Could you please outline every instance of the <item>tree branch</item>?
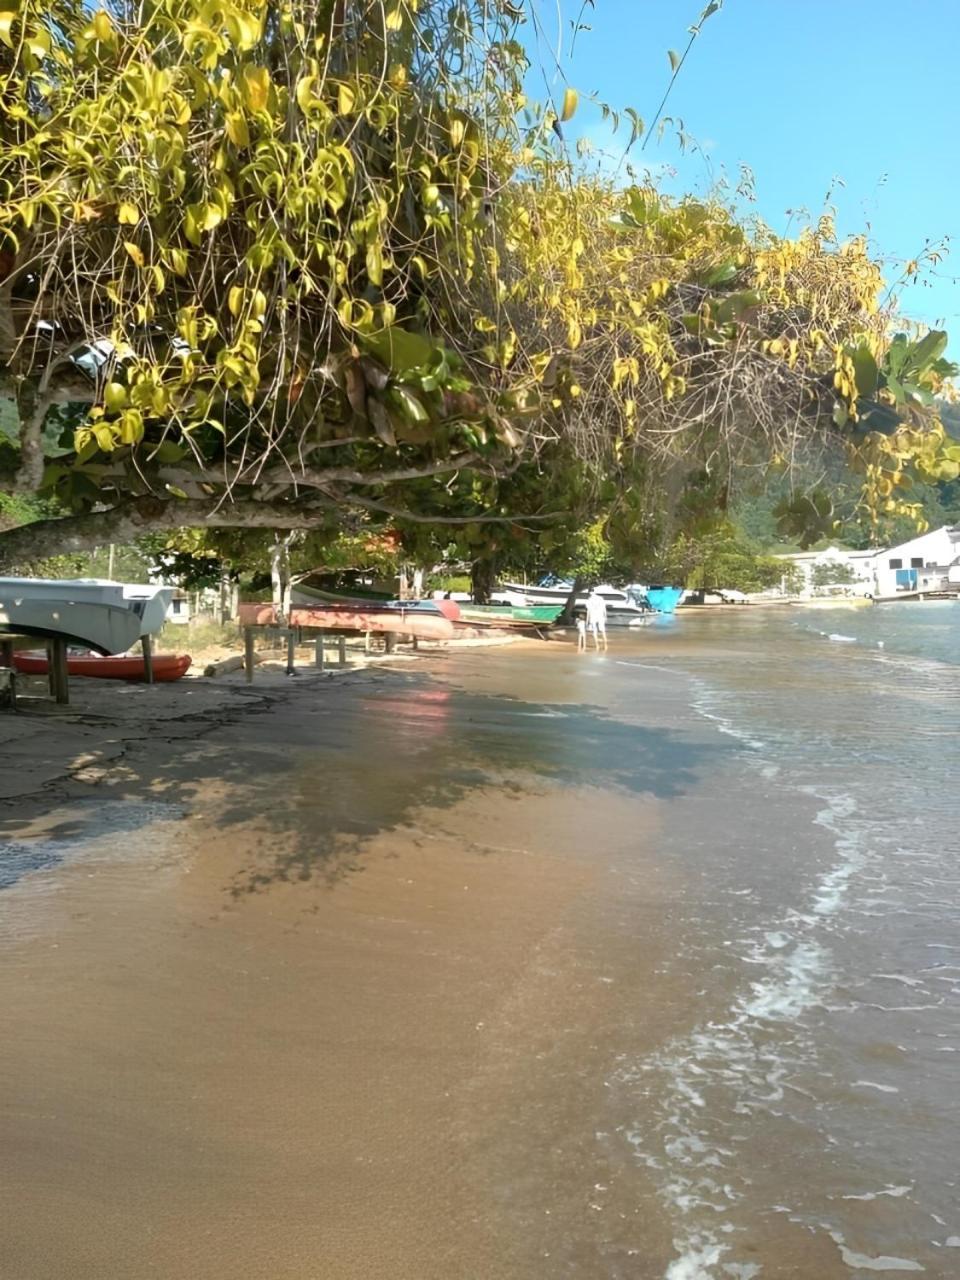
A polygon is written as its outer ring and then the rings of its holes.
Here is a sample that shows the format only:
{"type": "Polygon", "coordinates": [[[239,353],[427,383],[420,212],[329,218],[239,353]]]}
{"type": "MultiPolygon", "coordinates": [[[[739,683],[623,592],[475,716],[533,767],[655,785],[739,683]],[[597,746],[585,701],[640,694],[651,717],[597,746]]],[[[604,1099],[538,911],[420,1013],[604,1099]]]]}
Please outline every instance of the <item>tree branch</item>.
{"type": "Polygon", "coordinates": [[[209,502],[165,500],[146,496],[104,511],[36,522],[0,532],[0,567],[8,568],[58,554],[80,552],[109,543],[128,544],[147,532],[171,530],[183,527],[248,527],[289,529],[309,529],[317,526],[336,504],[328,502],[306,504],[239,502],[212,511],[209,502]]]}

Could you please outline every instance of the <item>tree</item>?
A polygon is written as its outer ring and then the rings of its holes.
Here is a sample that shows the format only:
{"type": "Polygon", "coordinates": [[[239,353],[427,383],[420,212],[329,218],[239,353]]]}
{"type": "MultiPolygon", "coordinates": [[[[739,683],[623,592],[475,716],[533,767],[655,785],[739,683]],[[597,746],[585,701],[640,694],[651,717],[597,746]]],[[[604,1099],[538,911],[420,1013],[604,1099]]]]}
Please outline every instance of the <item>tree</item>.
{"type": "Polygon", "coordinates": [[[838,244],[828,220],[791,241],[744,227],[722,206],[580,177],[558,137],[578,97],[539,109],[523,102],[526,57],[516,31],[529,6],[519,0],[222,0],[157,0],[148,7],[118,0],[99,10],[75,0],[25,0],[0,21],[0,394],[16,407],[0,448],[0,487],[56,500],[58,517],[0,534],[0,560],[130,541],[144,532],[190,526],[301,531],[374,522],[456,527],[535,527],[564,517],[517,475],[549,475],[548,497],[575,484],[585,496],[577,518],[613,517],[635,470],[662,475],[665,494],[692,465],[725,474],[740,456],[792,456],[796,441],[831,433],[863,454],[867,503],[892,502],[916,455],[939,467],[944,439],[923,418],[923,397],[943,380],[937,362],[896,364],[877,302],[880,276],[861,241],[838,244]],[[857,431],[863,350],[890,374],[871,393],[918,437],[857,431]]]}
{"type": "Polygon", "coordinates": [[[811,576],[812,586],[821,587],[835,585],[849,585],[858,581],[857,575],[850,565],[844,562],[836,561],[829,561],[825,563],[813,566],[811,576]]]}
{"type": "Polygon", "coordinates": [[[733,589],[745,592],[756,592],[779,586],[788,572],[783,562],[771,556],[760,555],[738,538],[732,526],[727,524],[699,537],[681,533],[669,551],[665,564],[665,576],[670,580],[695,590],[733,589]]]}

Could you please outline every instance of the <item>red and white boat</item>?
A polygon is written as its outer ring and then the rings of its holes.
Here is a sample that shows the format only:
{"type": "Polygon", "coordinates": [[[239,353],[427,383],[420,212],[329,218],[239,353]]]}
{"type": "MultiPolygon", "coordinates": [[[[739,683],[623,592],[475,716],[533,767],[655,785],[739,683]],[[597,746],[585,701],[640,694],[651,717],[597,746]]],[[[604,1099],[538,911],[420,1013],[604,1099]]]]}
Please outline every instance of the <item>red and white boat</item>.
{"type": "MultiPolygon", "coordinates": [[[[422,639],[437,640],[451,639],[455,634],[454,622],[434,605],[440,603],[450,606],[453,602],[391,602],[380,605],[348,602],[340,603],[292,604],[287,620],[287,626],[335,631],[385,633],[415,636],[422,639]]],[[[276,626],[278,622],[276,610],[270,604],[242,603],[239,608],[239,621],[242,626],[276,626]]]]}

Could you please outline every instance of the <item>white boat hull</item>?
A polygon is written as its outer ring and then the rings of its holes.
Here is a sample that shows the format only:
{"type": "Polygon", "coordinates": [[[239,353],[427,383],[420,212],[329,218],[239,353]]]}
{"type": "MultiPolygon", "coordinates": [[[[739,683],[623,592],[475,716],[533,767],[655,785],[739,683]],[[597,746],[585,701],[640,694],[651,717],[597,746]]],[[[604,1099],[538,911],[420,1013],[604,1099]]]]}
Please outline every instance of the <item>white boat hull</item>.
{"type": "Polygon", "coordinates": [[[17,599],[9,590],[0,590],[0,633],[63,638],[67,643],[89,648],[106,655],[125,653],[141,638],[141,622],[137,614],[123,607],[105,604],[17,599]]]}
{"type": "Polygon", "coordinates": [[[161,588],[148,584],[128,584],[90,580],[63,580],[0,578],[0,631],[10,634],[22,633],[65,638],[70,642],[108,654],[124,653],[144,636],[153,634],[162,628],[173,592],[171,588],[161,588]]]}

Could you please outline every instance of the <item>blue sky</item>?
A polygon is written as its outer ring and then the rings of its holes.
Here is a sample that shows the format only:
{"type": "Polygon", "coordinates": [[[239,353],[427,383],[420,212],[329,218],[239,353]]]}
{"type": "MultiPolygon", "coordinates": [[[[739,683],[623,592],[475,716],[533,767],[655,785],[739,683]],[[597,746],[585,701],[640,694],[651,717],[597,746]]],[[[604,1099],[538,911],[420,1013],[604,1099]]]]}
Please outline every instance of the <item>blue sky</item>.
{"type": "MultiPolygon", "coordinates": [[[[841,235],[864,231],[891,278],[930,241],[955,236],[954,252],[920,284],[905,290],[900,309],[913,318],[950,329],[952,356],[960,354],[960,233],[960,182],[955,174],[960,112],[954,87],[960,68],[960,0],[724,0],[723,8],[705,23],[672,92],[666,113],[681,119],[696,145],[682,155],[672,134],[631,152],[636,164],[650,166],[668,190],[705,192],[724,174],[735,188],[745,163],[755,175],[756,211],[779,233],[797,227],[787,211],[806,208],[815,219],[827,199],[836,207],[841,235]]],[[[558,84],[551,66],[560,13],[563,25],[562,66],[581,96],[577,114],[567,127],[569,137],[585,134],[609,155],[619,158],[624,145],[586,99],[592,92],[612,106],[633,106],[649,124],[670,77],[667,49],[682,51],[705,0],[598,0],[582,14],[593,31],[580,33],[570,62],[571,21],[580,14],[583,0],[537,0],[542,29],[536,56],[552,89],[558,84]]],[[[544,77],[538,69],[530,77],[531,94],[545,96],[544,77]]],[[[527,29],[527,46],[535,50],[534,31],[527,29]]]]}

